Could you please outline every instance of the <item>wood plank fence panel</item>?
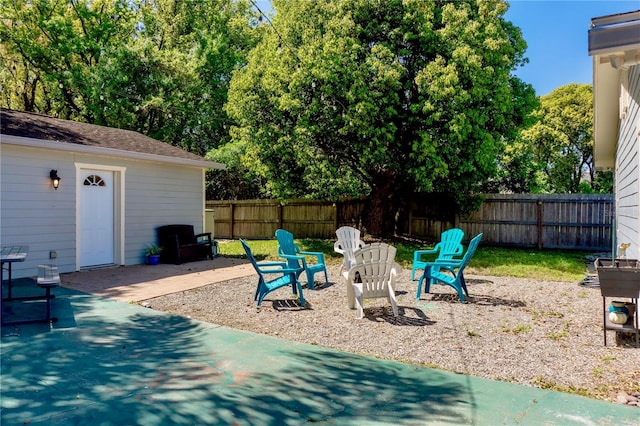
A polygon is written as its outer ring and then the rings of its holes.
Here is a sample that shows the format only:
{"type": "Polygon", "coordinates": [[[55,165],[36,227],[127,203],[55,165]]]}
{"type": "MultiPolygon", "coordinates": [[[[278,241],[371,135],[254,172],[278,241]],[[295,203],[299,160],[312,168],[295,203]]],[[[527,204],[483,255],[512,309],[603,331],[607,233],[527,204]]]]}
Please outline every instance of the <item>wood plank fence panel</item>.
{"type": "Polygon", "coordinates": [[[563,248],[569,246],[584,249],[605,249],[610,247],[613,217],[613,199],[600,196],[582,197],[571,200],[557,198],[544,201],[544,210],[542,216],[543,227],[542,246],[546,248],[563,248]]]}
{"type": "Polygon", "coordinates": [[[234,236],[240,238],[247,238],[268,239],[273,237],[276,229],[280,226],[281,206],[275,203],[249,203],[251,204],[239,205],[234,207],[233,228],[234,236]]]}
{"type": "Polygon", "coordinates": [[[487,195],[479,211],[460,220],[460,227],[469,235],[474,235],[478,232],[484,232],[483,243],[492,245],[552,248],[591,249],[597,250],[610,248],[613,217],[613,196],[598,194],[511,194],[507,195],[487,195]],[[474,228],[470,233],[466,228],[474,228]]]}
{"type": "MultiPolygon", "coordinates": [[[[417,194],[409,205],[407,217],[398,225],[398,229],[405,230],[410,237],[430,241],[438,241],[443,231],[455,226],[464,230],[468,239],[480,232],[484,234],[483,245],[597,250],[610,250],[612,241],[614,199],[611,194],[486,194],[479,210],[465,217],[456,217],[451,207],[451,200],[440,194],[417,194]]],[[[289,229],[297,238],[316,238],[333,239],[337,228],[341,226],[361,227],[361,216],[364,206],[364,200],[351,200],[335,203],[304,200],[243,200],[239,201],[206,201],[207,214],[213,214],[213,229],[208,229],[217,238],[272,239],[277,228],[289,229]]]]}
{"type": "Polygon", "coordinates": [[[483,235],[483,244],[509,246],[513,245],[524,246],[535,246],[538,238],[537,231],[537,216],[538,208],[537,199],[523,198],[510,198],[487,196],[479,210],[466,217],[459,219],[459,227],[464,230],[468,239],[482,231],[483,235]]]}
{"type": "Polygon", "coordinates": [[[282,223],[281,228],[286,229],[290,232],[297,238],[320,238],[327,239],[335,237],[335,224],[336,212],[335,203],[306,201],[287,202],[283,205],[282,216],[282,223]]]}
{"type": "Polygon", "coordinates": [[[256,239],[268,239],[273,238],[276,229],[280,228],[281,206],[280,201],[274,200],[238,200],[228,201],[207,201],[206,205],[206,209],[213,211],[214,217],[214,230],[210,231],[218,238],[226,238],[233,239],[237,238],[256,239]]]}
{"type": "Polygon", "coordinates": [[[438,239],[442,232],[455,226],[454,222],[445,221],[437,219],[433,219],[424,217],[412,217],[411,222],[411,236],[430,239],[434,240],[438,239]]]}
{"type": "Polygon", "coordinates": [[[336,229],[343,226],[349,226],[357,228],[361,228],[362,225],[361,220],[362,212],[364,208],[364,200],[349,200],[336,203],[336,229]]]}

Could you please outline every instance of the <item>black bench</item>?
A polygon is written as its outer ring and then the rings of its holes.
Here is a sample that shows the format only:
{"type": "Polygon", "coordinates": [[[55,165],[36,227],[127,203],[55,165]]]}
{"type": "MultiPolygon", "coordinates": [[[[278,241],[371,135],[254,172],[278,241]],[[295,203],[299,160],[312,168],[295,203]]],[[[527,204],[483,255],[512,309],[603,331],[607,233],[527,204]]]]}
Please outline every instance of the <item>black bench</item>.
{"type": "Polygon", "coordinates": [[[206,233],[194,234],[194,227],[191,225],[165,225],[157,228],[158,242],[162,250],[160,254],[160,262],[167,263],[180,264],[186,262],[203,259],[212,259],[214,242],[211,238],[211,233],[206,233]]]}

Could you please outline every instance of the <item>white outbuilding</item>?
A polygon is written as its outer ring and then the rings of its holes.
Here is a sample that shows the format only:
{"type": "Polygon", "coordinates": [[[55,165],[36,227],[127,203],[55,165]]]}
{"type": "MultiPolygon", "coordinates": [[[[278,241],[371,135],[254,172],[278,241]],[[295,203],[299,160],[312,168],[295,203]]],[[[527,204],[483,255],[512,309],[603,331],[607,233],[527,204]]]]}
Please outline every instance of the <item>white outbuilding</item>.
{"type": "Polygon", "coordinates": [[[0,245],[5,246],[23,245],[29,248],[26,260],[12,265],[13,278],[36,275],[38,263],[56,263],[60,272],[69,272],[98,267],[143,264],[145,247],[157,242],[156,227],[169,224],[192,224],[196,233],[204,232],[205,190],[205,170],[224,166],[136,132],[59,119],[39,114],[0,109],[0,245]]]}

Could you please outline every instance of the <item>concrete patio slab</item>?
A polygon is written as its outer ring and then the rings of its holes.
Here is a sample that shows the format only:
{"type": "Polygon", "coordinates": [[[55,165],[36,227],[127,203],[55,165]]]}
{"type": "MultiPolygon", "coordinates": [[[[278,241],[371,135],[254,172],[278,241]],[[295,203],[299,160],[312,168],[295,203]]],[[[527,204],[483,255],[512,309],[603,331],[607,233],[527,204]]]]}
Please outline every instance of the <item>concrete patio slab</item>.
{"type": "Polygon", "coordinates": [[[61,275],[62,286],[125,302],[138,302],[160,296],[177,292],[184,291],[203,286],[255,274],[255,271],[248,260],[222,257],[216,257],[215,259],[187,263],[179,265],[168,264],[150,265],[138,265],[119,267],[111,267],[70,273],[61,275]]]}
{"type": "MultiPolygon", "coordinates": [[[[167,275],[175,266],[166,270],[140,266],[64,275],[65,287],[57,288],[52,308],[57,322],[2,327],[0,350],[2,354],[0,413],[0,424],[6,425],[300,425],[312,423],[333,425],[639,425],[640,411],[635,408],[552,391],[495,381],[397,362],[383,360],[242,331],[149,309],[127,302],[134,297],[150,298],[155,285],[166,291],[181,290],[195,284],[192,275],[200,276],[203,282],[221,280],[223,267],[209,268],[216,260],[200,265],[186,264],[182,273],[173,278],[167,275]],[[104,274],[111,287],[103,286],[106,297],[88,293],[97,274],[104,274]],[[128,292],[122,287],[134,285],[140,293],[128,292]],[[82,292],[69,285],[84,287],[82,292]]],[[[3,305],[12,315],[28,315],[30,310],[41,310],[42,306],[14,301],[3,305]]],[[[41,290],[30,279],[20,279],[14,287],[16,296],[30,295],[41,290]]],[[[224,271],[228,278],[241,273],[244,265],[238,264],[239,272],[224,271]]]]}

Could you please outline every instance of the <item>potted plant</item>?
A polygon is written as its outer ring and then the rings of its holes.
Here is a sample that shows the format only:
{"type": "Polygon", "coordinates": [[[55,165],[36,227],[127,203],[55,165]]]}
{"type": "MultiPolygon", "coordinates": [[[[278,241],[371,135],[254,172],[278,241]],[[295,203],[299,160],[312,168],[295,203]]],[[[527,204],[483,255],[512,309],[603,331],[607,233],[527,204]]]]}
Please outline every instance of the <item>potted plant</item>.
{"type": "Polygon", "coordinates": [[[148,244],[147,246],[146,244],[146,249],[145,253],[147,264],[152,265],[156,265],[159,263],[160,255],[162,248],[158,246],[155,244],[148,244]]]}

